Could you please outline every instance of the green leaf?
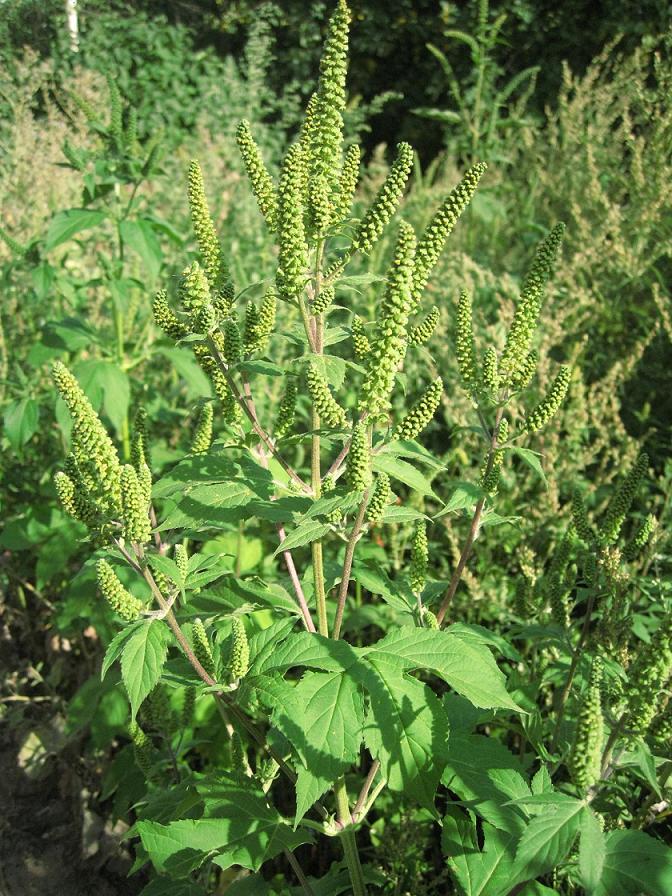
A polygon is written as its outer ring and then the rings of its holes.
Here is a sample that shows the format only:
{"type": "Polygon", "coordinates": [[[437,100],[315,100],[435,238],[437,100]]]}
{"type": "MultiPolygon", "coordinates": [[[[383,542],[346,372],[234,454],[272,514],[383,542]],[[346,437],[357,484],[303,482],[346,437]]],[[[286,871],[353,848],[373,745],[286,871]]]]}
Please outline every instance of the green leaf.
{"type": "Polygon", "coordinates": [[[89,209],[75,208],[58,212],[50,221],[45,243],[45,250],[48,251],[64,243],[77,233],[96,226],[106,219],[105,212],[89,209]]]}
{"type": "Polygon", "coordinates": [[[478,734],[469,734],[459,731],[451,734],[448,761],[441,781],[475,812],[496,828],[510,832],[520,834],[524,827],[524,816],[521,809],[510,802],[530,795],[529,790],[520,761],[498,741],[478,734]]]}
{"type": "Polygon", "coordinates": [[[183,880],[173,880],[163,877],[159,877],[150,882],[141,892],[139,896],[207,896],[207,891],[193,881],[183,880]]]}
{"type": "Polygon", "coordinates": [[[277,556],[279,553],[309,544],[320,539],[332,529],[331,525],[327,523],[322,523],[317,520],[310,518],[306,518],[294,529],[289,533],[285,539],[275,551],[273,556],[277,556]]]}
{"type": "Polygon", "coordinates": [[[76,365],[75,372],[82,387],[96,409],[102,409],[119,433],[121,432],[127,416],[130,400],[130,384],[127,374],[111,361],[90,360],[81,362],[76,365]]]}
{"type": "Polygon", "coordinates": [[[131,715],[134,720],[141,703],[159,681],[167,653],[167,649],[170,633],[164,622],[156,620],[150,620],[143,623],[131,636],[127,641],[122,654],[121,661],[122,679],[127,690],[131,706],[131,715]]]}
{"type": "Polygon", "coordinates": [[[243,784],[219,779],[203,783],[199,789],[207,798],[206,810],[209,817],[197,819],[183,819],[164,824],[152,821],[141,821],[136,824],[136,829],[157,871],[177,876],[185,876],[208,858],[223,869],[236,865],[256,871],[263,863],[286,849],[292,850],[303,843],[310,842],[310,836],[303,832],[295,832],[268,803],[262,791],[255,788],[251,782],[243,784]]]}
{"type": "Polygon", "coordinates": [[[483,490],[478,486],[469,482],[454,482],[455,490],[449,500],[439,513],[433,518],[437,519],[451,512],[459,510],[472,508],[483,496],[483,490]]]}
{"type": "Polygon", "coordinates": [[[449,807],[443,822],[442,847],[450,868],[456,877],[461,893],[465,896],[507,896],[511,891],[511,873],[514,861],[516,834],[501,831],[485,822],[482,826],[483,846],[481,851],[475,823],[456,807],[449,807]]]}
{"type": "Polygon", "coordinates": [[[548,487],[547,479],[541,465],[541,460],[542,455],[529,449],[524,448],[517,446],[513,446],[510,450],[524,461],[541,479],[546,487],[548,487]]]}
{"type": "Polygon", "coordinates": [[[135,221],[129,220],[120,221],[119,230],[123,244],[139,255],[143,266],[143,271],[153,283],[157,279],[162,263],[162,254],[161,247],[151,222],[144,219],[139,219],[135,221]]]}
{"type": "Polygon", "coordinates": [[[37,402],[31,398],[25,398],[10,403],[6,408],[4,415],[4,429],[8,439],[13,448],[18,451],[29,441],[37,430],[39,419],[39,410],[37,402]]]}
{"type": "Polygon", "coordinates": [[[296,686],[285,684],[286,694],[275,710],[272,721],[294,748],[302,763],[298,771],[296,816],[295,825],[299,822],[314,803],[358,757],[361,742],[364,717],[363,699],[359,683],[346,672],[307,672],[296,686]]]}
{"type": "Polygon", "coordinates": [[[428,685],[404,674],[404,664],[393,657],[370,655],[352,671],[359,677],[369,694],[370,704],[364,730],[365,742],[372,755],[380,761],[382,774],[391,790],[416,800],[434,814],[434,798],[442,770],[448,757],[448,721],[443,706],[428,685]]]}
{"type": "Polygon", "coordinates": [[[104,656],[101,668],[101,681],[104,679],[111,666],[116,661],[123,651],[124,646],[129,637],[140,627],[146,624],[142,619],[123,627],[115,636],[109,645],[104,656]]]}
{"type": "MultiPolygon", "coordinates": [[[[150,566],[153,570],[161,573],[174,583],[180,588],[184,588],[185,582],[181,572],[175,561],[163,554],[155,553],[150,553],[147,558],[150,566]]],[[[211,578],[206,581],[211,581],[211,578]]]]}
{"type": "Polygon", "coordinates": [[[420,494],[436,497],[428,480],[413,466],[400,458],[385,454],[376,454],[373,458],[373,469],[379,472],[386,472],[390,477],[403,483],[420,494]]]}
{"type": "Polygon", "coordinates": [[[618,831],[610,831],[606,836],[606,852],[601,880],[595,892],[599,896],[636,896],[641,893],[647,896],[668,896],[672,891],[672,849],[660,841],[640,831],[618,831]]]}
{"type": "Polygon", "coordinates": [[[253,661],[248,675],[259,674],[267,675],[274,671],[284,673],[290,668],[302,666],[327,671],[345,671],[358,662],[359,656],[355,649],[344,641],[331,639],[314,633],[301,632],[289,636],[270,653],[265,653],[253,661]]]}
{"type": "Polygon", "coordinates": [[[600,824],[594,813],[589,808],[583,815],[581,820],[580,833],[579,860],[578,865],[581,884],[588,894],[594,893],[601,880],[606,854],[606,843],[604,833],[600,824]]]}
{"type": "Polygon", "coordinates": [[[372,652],[388,654],[401,658],[407,667],[429,669],[443,679],[458,693],[465,697],[476,706],[483,708],[500,707],[520,711],[520,707],[509,696],[505,687],[505,678],[487,647],[465,640],[459,635],[447,632],[405,626],[393,631],[370,648],[372,652]]]}
{"type": "Polygon", "coordinates": [[[583,813],[587,810],[584,802],[570,797],[555,807],[546,810],[532,819],[521,836],[516,855],[516,864],[519,869],[519,880],[523,881],[535,878],[553,869],[567,857],[575,841],[581,822],[583,813]]]}

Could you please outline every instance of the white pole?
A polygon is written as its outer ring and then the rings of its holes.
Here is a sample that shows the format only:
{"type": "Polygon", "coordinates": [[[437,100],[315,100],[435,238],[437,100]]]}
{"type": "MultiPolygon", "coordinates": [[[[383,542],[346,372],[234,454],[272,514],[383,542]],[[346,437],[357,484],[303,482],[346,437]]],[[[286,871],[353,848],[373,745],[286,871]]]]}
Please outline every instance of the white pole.
{"type": "Polygon", "coordinates": [[[78,52],[79,46],[78,16],[77,7],[77,0],[65,0],[65,4],[67,20],[67,25],[69,34],[71,51],[75,53],[78,52]]]}

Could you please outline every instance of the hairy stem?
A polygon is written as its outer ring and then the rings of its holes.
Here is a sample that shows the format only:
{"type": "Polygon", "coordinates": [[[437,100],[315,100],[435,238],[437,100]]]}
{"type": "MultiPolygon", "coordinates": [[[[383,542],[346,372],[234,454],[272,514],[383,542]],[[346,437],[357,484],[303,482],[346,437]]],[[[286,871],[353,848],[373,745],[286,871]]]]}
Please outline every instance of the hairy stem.
{"type": "Polygon", "coordinates": [[[341,776],[334,786],[334,791],[336,798],[338,819],[343,828],[340,837],[343,849],[344,857],[350,876],[352,887],[353,896],[366,896],[366,888],[354,832],[352,828],[352,818],[349,807],[347,791],[344,780],[341,776]]]}
{"type": "Polygon", "coordinates": [[[356,547],[364,522],[365,515],[368,504],[369,490],[367,489],[364,494],[346,546],[343,569],[342,573],[332,637],[336,639],[340,637],[343,615],[349,587],[352,567],[356,547]]]}

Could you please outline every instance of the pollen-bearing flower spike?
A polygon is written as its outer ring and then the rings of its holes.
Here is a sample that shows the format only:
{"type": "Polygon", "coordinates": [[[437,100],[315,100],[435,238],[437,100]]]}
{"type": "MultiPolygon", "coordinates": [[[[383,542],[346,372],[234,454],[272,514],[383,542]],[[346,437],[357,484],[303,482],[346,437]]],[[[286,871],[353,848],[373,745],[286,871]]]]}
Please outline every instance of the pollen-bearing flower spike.
{"type": "Polygon", "coordinates": [[[530,344],[536,328],[543,298],[545,284],[551,274],[554,260],[560,245],[564,231],[564,225],[557,224],[538,248],[534,260],[521,288],[521,293],[500,359],[500,374],[505,384],[514,385],[516,379],[522,377],[524,368],[529,368],[528,356],[530,351],[530,344]]]}
{"type": "Polygon", "coordinates": [[[643,645],[638,651],[634,661],[628,670],[628,683],[625,694],[628,714],[628,726],[635,734],[644,734],[657,714],[661,692],[672,675],[672,612],[668,609],[661,624],[653,636],[649,644],[643,645]]]}
{"type": "Polygon", "coordinates": [[[366,255],[370,253],[397,209],[413,165],[413,149],[408,143],[398,143],[396,158],[387,176],[359,225],[351,247],[352,251],[359,251],[366,255]]]}
{"type": "Polygon", "coordinates": [[[373,345],[367,357],[367,370],[360,395],[360,409],[375,415],[383,412],[387,409],[396,374],[406,355],[408,322],[412,307],[411,290],[416,242],[414,230],[410,225],[402,220],[391,266],[388,275],[387,286],[380,309],[380,319],[373,345]]]}
{"type": "Polygon", "coordinates": [[[347,458],[347,479],[352,490],[356,492],[367,490],[372,482],[370,447],[367,427],[362,422],[355,425],[347,458]]]}
{"type": "Polygon", "coordinates": [[[284,394],[279,406],[278,411],[274,434],[276,438],[282,438],[293,426],[296,415],[296,405],[297,389],[295,380],[289,377],[286,381],[284,394]]]}
{"type": "Polygon", "coordinates": [[[277,224],[277,202],[274,183],[267,169],[258,146],[252,135],[250,125],[247,120],[242,120],[239,125],[237,131],[237,141],[240,153],[259,208],[268,225],[270,231],[275,231],[277,224]]]}
{"type": "Polygon", "coordinates": [[[337,201],[333,217],[333,223],[339,223],[349,217],[359,177],[361,152],[358,145],[353,144],[348,149],[345,155],[338,182],[337,201]]]}
{"type": "Polygon", "coordinates": [[[206,196],[201,168],[197,161],[192,160],[189,166],[188,179],[188,195],[192,224],[197,240],[201,257],[209,285],[213,291],[213,296],[219,294],[225,302],[231,303],[236,295],[229,270],[223,258],[222,251],[209,208],[206,196]]]}
{"type": "Polygon", "coordinates": [[[72,374],[60,361],[53,365],[53,380],[71,415],[73,422],[72,435],[73,455],[78,475],[90,499],[103,515],[114,516],[119,514],[121,507],[120,473],[121,467],[115,447],[88,399],[72,374]]]}
{"type": "Polygon", "coordinates": [[[594,534],[589,521],[584,501],[578,489],[574,489],[572,496],[572,502],[571,506],[573,523],[576,533],[583,543],[587,546],[591,544],[594,538],[594,534]]]}
{"type": "Polygon", "coordinates": [[[243,678],[247,673],[249,666],[249,646],[246,632],[244,624],[240,617],[234,616],[232,619],[232,639],[228,667],[228,671],[229,677],[235,681],[243,678]]]}
{"type": "Polygon", "coordinates": [[[105,559],[99,559],[96,565],[97,578],[99,590],[113,611],[127,622],[133,622],[138,618],[143,608],[143,603],[129,592],[122,584],[111,565],[105,559]]]}
{"type": "Polygon", "coordinates": [[[409,571],[409,576],[412,590],[417,595],[421,594],[425,587],[429,558],[429,550],[425,521],[418,521],[415,526],[411,547],[411,561],[409,571]]]}
{"type": "Polygon", "coordinates": [[[192,628],[192,643],[195,656],[207,674],[214,678],[215,672],[215,667],[214,660],[207,632],[201,618],[196,618],[193,623],[192,628]]]}
{"type": "Polygon", "coordinates": [[[166,290],[160,290],[155,297],[152,309],[155,322],[169,337],[176,341],[185,338],[189,333],[189,328],[179,320],[168,304],[166,290]]]}
{"type": "Polygon", "coordinates": [[[417,437],[433,418],[440,401],[443,390],[443,383],[439,376],[429,385],[423,394],[412,407],[393,432],[393,438],[401,440],[411,440],[417,437]]]}
{"type": "Polygon", "coordinates": [[[335,288],[330,283],[322,286],[319,292],[311,302],[311,309],[314,314],[322,314],[326,312],[333,303],[335,296],[335,288]]]}
{"type": "Polygon", "coordinates": [[[612,543],[617,539],[640,484],[646,474],[649,463],[648,455],[643,451],[638,457],[632,467],[612,498],[606,510],[604,518],[600,526],[600,535],[602,540],[608,543],[612,543]]]}
{"type": "Polygon", "coordinates": [[[628,562],[635,560],[648,543],[657,525],[657,520],[653,515],[649,514],[639,526],[634,536],[627,545],[623,553],[623,559],[628,562]]]}
{"type": "Polygon", "coordinates": [[[136,763],[147,779],[150,778],[152,773],[152,768],[156,757],[156,753],[151,740],[147,734],[141,729],[137,722],[133,721],[128,725],[128,731],[133,744],[134,756],[136,763]]]}
{"type": "MultiPolygon", "coordinates": [[[[502,465],[504,460],[505,452],[503,448],[498,448],[494,452],[490,466],[485,465],[482,471],[480,483],[481,487],[487,494],[492,496],[496,494],[499,486],[502,465]]],[[[505,418],[500,421],[497,436],[497,440],[500,444],[504,444],[508,440],[509,430],[509,421],[505,418]]]]}
{"type": "Polygon", "coordinates": [[[236,320],[230,319],[224,322],[224,355],[228,365],[232,366],[240,362],[242,355],[243,343],[239,329],[236,320]]]}
{"type": "Polygon", "coordinates": [[[487,167],[486,163],[478,162],[468,169],[460,182],[445,199],[425,230],[418,243],[413,281],[413,302],[418,305],[431,273],[439,258],[447,239],[461,215],[471,200],[481,178],[487,167]]]}
{"type": "Polygon", "coordinates": [[[213,416],[214,416],[212,403],[208,402],[201,406],[191,442],[191,454],[203,454],[207,452],[211,446],[213,434],[213,416]]]}
{"type": "Polygon", "coordinates": [[[370,343],[365,330],[363,322],[359,316],[354,315],[352,319],[351,326],[352,339],[355,355],[359,360],[363,360],[368,354],[370,350],[370,343]]]}
{"type": "Polygon", "coordinates": [[[571,378],[571,367],[562,364],[545,397],[528,415],[525,422],[525,429],[530,433],[537,431],[547,424],[558,411],[567,393],[571,378]]]}
{"type": "Polygon", "coordinates": [[[255,351],[262,351],[267,347],[269,339],[275,327],[277,300],[275,293],[269,291],[263,299],[258,311],[252,330],[249,343],[247,337],[247,325],[246,328],[246,348],[248,352],[255,351]]]}
{"type": "Polygon", "coordinates": [[[459,371],[465,387],[470,393],[474,390],[476,383],[476,357],[473,333],[472,314],[472,301],[466,291],[460,291],[456,318],[455,341],[455,348],[459,371]]]}
{"type": "Polygon", "coordinates": [[[498,361],[496,349],[493,347],[488,347],[484,355],[483,362],[481,380],[482,386],[487,395],[495,396],[499,389],[498,361]]]}
{"type": "Polygon", "coordinates": [[[57,471],[54,476],[54,485],[60,502],[66,512],[75,518],[79,518],[78,510],[75,500],[75,483],[65,472],[57,471]]]}
{"type": "Polygon", "coordinates": [[[600,778],[602,752],[604,737],[604,724],[601,701],[602,662],[597,655],[593,661],[589,684],[581,703],[575,737],[568,761],[568,766],[573,782],[582,792],[586,792],[600,778]]]}
{"type": "Polygon", "coordinates": [[[511,385],[516,389],[523,389],[527,387],[531,381],[536,371],[538,365],[539,359],[538,353],[533,349],[526,356],[515,374],[511,378],[511,385]]]}
{"type": "Polygon", "coordinates": [[[390,479],[388,474],[381,472],[376,475],[375,483],[367,509],[367,521],[371,524],[375,524],[379,522],[382,517],[391,495],[390,479]]]}
{"type": "Polygon", "coordinates": [[[348,40],[350,12],[344,0],[340,0],[329,22],[328,32],[320,62],[320,73],[309,136],[309,182],[308,187],[310,216],[316,235],[323,235],[332,222],[338,201],[338,180],[333,181],[340,165],[343,134],[343,113],[346,102],[345,86],[347,71],[348,40]]]}
{"type": "Polygon", "coordinates": [[[133,430],[133,435],[131,445],[131,463],[138,472],[142,466],[149,464],[149,458],[147,434],[147,414],[145,409],[141,406],[137,411],[134,419],[133,430]]]}
{"type": "Polygon", "coordinates": [[[307,277],[308,255],[303,217],[302,190],[302,152],[299,144],[293,144],[288,150],[282,167],[278,192],[278,227],[279,249],[276,283],[280,295],[287,299],[292,299],[303,290],[307,277]]]}
{"type": "Polygon", "coordinates": [[[432,336],[439,322],[440,317],[440,313],[437,306],[433,306],[423,322],[409,330],[409,342],[411,345],[418,346],[425,344],[432,336]]]}
{"type": "Polygon", "coordinates": [[[121,474],[122,506],[124,523],[123,530],[124,538],[133,543],[144,544],[151,539],[151,525],[148,514],[148,505],[147,496],[136,472],[129,463],[121,468],[121,474]]]}
{"type": "Polygon", "coordinates": [[[174,560],[183,578],[186,579],[188,572],[188,563],[189,559],[187,547],[182,543],[177,543],[174,548],[174,560]]]}
{"type": "Polygon", "coordinates": [[[181,276],[178,290],[182,307],[193,316],[199,312],[202,307],[211,303],[211,290],[205,272],[198,262],[194,262],[185,268],[181,276]]]}
{"type": "Polygon", "coordinates": [[[317,369],[314,364],[310,363],[307,370],[307,385],[311,399],[320,418],[329,426],[344,428],[347,423],[345,411],[340,407],[332,395],[327,382],[317,369]]]}

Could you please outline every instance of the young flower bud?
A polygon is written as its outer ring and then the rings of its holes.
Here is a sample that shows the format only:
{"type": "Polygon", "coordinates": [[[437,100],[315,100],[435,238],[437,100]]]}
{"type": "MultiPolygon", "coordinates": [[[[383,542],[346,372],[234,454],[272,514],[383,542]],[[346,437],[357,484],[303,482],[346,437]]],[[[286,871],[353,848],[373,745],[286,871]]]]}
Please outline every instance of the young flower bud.
{"type": "Polygon", "coordinates": [[[366,334],[363,322],[359,316],[354,315],[351,324],[351,329],[352,339],[355,355],[359,360],[363,360],[370,351],[370,343],[366,334]]]}
{"type": "Polygon", "coordinates": [[[337,428],[345,428],[347,421],[345,412],[337,403],[333,397],[326,381],[312,363],[307,368],[307,386],[315,409],[320,417],[327,425],[337,428]]]}
{"type": "Polygon", "coordinates": [[[188,335],[189,330],[177,317],[168,305],[167,298],[167,294],[165,290],[160,290],[157,294],[154,301],[152,310],[155,322],[169,337],[177,341],[188,335]]]}
{"type": "Polygon", "coordinates": [[[487,166],[480,161],[467,170],[460,182],[445,199],[425,230],[418,243],[415,267],[413,275],[412,294],[414,305],[418,305],[432,270],[436,264],[446,241],[457,221],[469,203],[487,166]]]}
{"type": "Polygon", "coordinates": [[[207,674],[214,678],[215,674],[215,664],[208,637],[205,627],[201,619],[197,618],[193,621],[192,630],[192,643],[195,656],[207,674]]]}
{"type": "Polygon", "coordinates": [[[412,590],[417,595],[421,594],[424,589],[426,582],[426,576],[428,568],[429,552],[425,521],[417,521],[411,546],[411,561],[409,571],[409,576],[412,590]]]}
{"type": "Polygon", "coordinates": [[[623,555],[623,559],[627,562],[631,562],[636,559],[641,552],[648,543],[657,525],[657,519],[652,515],[648,515],[640,525],[635,534],[624,550],[623,555]]]}
{"type": "Polygon", "coordinates": [[[127,622],[133,622],[138,618],[143,608],[142,602],[131,594],[122,584],[111,565],[105,559],[99,559],[96,565],[97,578],[99,590],[113,611],[127,622]]]}
{"type": "Polygon", "coordinates": [[[547,424],[558,411],[567,393],[571,377],[571,367],[562,365],[545,397],[528,415],[525,422],[526,430],[530,433],[537,431],[547,424]]]}
{"type": "Polygon", "coordinates": [[[333,303],[335,295],[335,290],[333,285],[324,285],[316,297],[311,301],[311,310],[316,315],[325,313],[333,303]]]}
{"type": "Polygon", "coordinates": [[[568,761],[568,766],[573,782],[584,793],[599,780],[601,769],[601,760],[604,737],[604,724],[601,703],[601,694],[602,664],[600,658],[596,656],[593,661],[589,683],[581,703],[574,741],[568,761]]]}
{"type": "Polygon", "coordinates": [[[470,297],[465,291],[461,291],[457,311],[455,337],[455,351],[461,377],[465,388],[470,392],[474,390],[476,383],[476,362],[472,320],[472,302],[470,297]]]}
{"type": "Polygon", "coordinates": [[[421,397],[412,407],[393,432],[393,438],[401,440],[411,440],[417,437],[433,418],[440,401],[443,390],[442,380],[439,376],[427,388],[421,397]]]}
{"type": "Polygon", "coordinates": [[[364,217],[360,223],[352,243],[352,251],[360,251],[364,254],[369,254],[380,237],[398,207],[413,164],[413,151],[411,145],[402,142],[398,144],[396,158],[385,180],[364,217]]]}
{"type": "Polygon", "coordinates": [[[417,326],[413,327],[409,332],[409,342],[411,345],[418,346],[425,344],[430,338],[435,330],[440,318],[440,313],[437,306],[433,306],[429,313],[423,322],[417,326]]]}
{"type": "Polygon", "coordinates": [[[212,403],[208,402],[201,406],[195,429],[192,437],[191,450],[191,454],[203,454],[207,452],[212,442],[213,430],[213,407],[212,403]]]}
{"type": "Polygon", "coordinates": [[[266,167],[258,147],[252,135],[249,122],[244,120],[239,123],[237,131],[237,141],[240,153],[259,208],[271,231],[275,231],[277,220],[277,203],[273,181],[266,167]]]}
{"type": "Polygon", "coordinates": [[[293,427],[296,414],[296,400],[297,390],[294,378],[287,378],[285,386],[285,391],[279,407],[275,428],[275,437],[279,439],[283,437],[293,427]]]}
{"type": "Polygon", "coordinates": [[[373,490],[367,509],[367,519],[369,523],[373,525],[379,522],[382,517],[391,495],[390,480],[388,474],[381,472],[377,474],[373,490]]]}
{"type": "Polygon", "coordinates": [[[134,755],[136,763],[146,777],[150,779],[156,755],[151,739],[144,733],[136,721],[129,723],[128,732],[133,743],[134,755]]]}
{"type": "Polygon", "coordinates": [[[246,674],[249,667],[249,648],[247,636],[244,624],[240,617],[234,616],[232,619],[232,639],[228,670],[229,677],[234,681],[242,679],[246,674]]]}
{"type": "Polygon", "coordinates": [[[600,526],[600,535],[603,541],[608,543],[616,541],[639,486],[648,469],[649,461],[648,455],[644,452],[639,455],[634,464],[612,498],[606,510],[605,516],[600,526]]]}
{"type": "Polygon", "coordinates": [[[430,610],[423,606],[423,617],[424,627],[431,630],[439,630],[439,626],[437,618],[435,614],[430,610]]]}
{"type": "Polygon", "coordinates": [[[286,299],[293,299],[303,290],[307,276],[308,257],[303,217],[302,194],[301,186],[302,178],[302,158],[300,144],[294,144],[289,148],[283,164],[278,191],[278,221],[279,251],[276,284],[280,295],[286,299]]]}
{"type": "Polygon", "coordinates": [[[133,543],[144,544],[151,539],[151,525],[148,514],[148,504],[147,497],[144,493],[137,474],[131,465],[124,465],[121,469],[121,489],[122,493],[123,529],[124,538],[133,543]]]}
{"type": "Polygon", "coordinates": [[[188,178],[189,188],[188,193],[192,224],[197,240],[207,279],[214,296],[220,297],[225,303],[232,304],[235,292],[230,273],[222,255],[222,251],[210,213],[206,197],[200,164],[195,160],[190,163],[188,178]]]}
{"type": "Polygon", "coordinates": [[[347,476],[350,487],[353,491],[358,492],[366,490],[371,484],[372,479],[369,438],[367,427],[362,422],[355,425],[347,458],[347,476]]]}

